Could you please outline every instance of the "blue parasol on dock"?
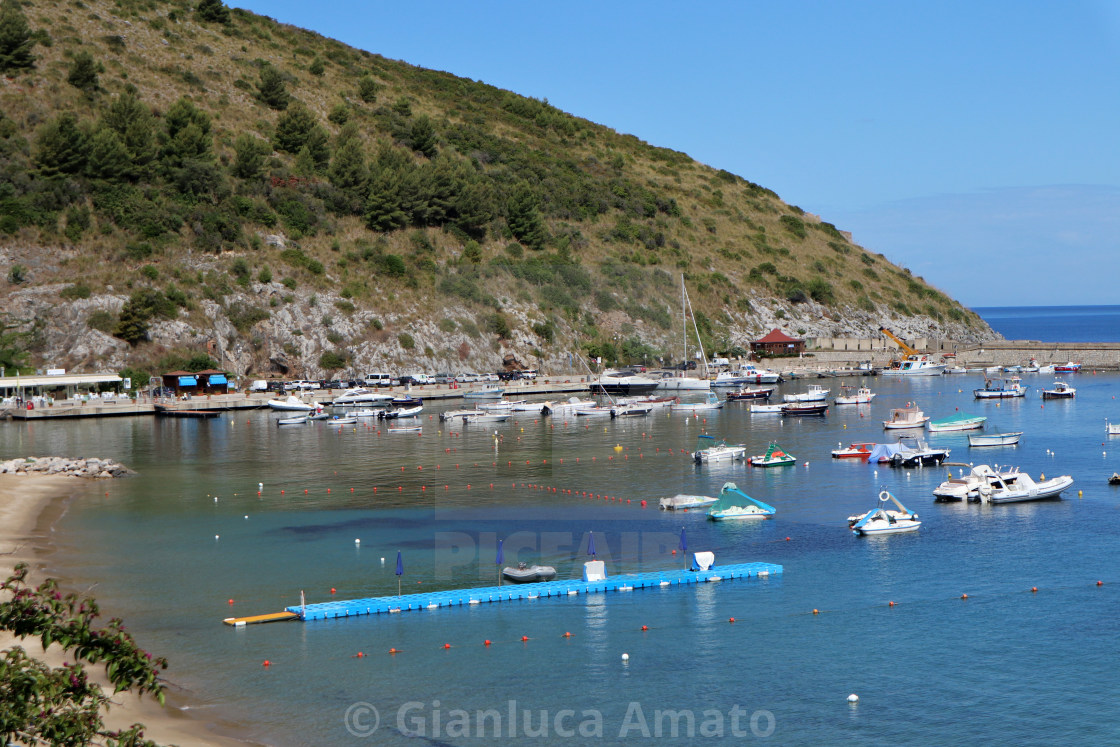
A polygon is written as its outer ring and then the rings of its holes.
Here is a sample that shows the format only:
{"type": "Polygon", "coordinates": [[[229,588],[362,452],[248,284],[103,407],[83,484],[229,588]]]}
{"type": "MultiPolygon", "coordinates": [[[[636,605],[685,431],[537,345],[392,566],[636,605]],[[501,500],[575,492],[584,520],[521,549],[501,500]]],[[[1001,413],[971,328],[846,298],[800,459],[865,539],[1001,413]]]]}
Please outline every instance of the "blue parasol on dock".
{"type": "Polygon", "coordinates": [[[398,551],[397,557],[396,568],[395,572],[398,577],[398,596],[402,595],[401,594],[401,578],[400,578],[403,574],[403,562],[402,558],[401,551],[398,551]]]}
{"type": "Polygon", "coordinates": [[[496,565],[498,568],[498,585],[501,586],[501,566],[504,560],[503,545],[505,540],[499,540],[496,557],[496,565]]]}
{"type": "Polygon", "coordinates": [[[596,553],[594,541],[593,531],[589,532],[588,555],[595,557],[596,553]]]}

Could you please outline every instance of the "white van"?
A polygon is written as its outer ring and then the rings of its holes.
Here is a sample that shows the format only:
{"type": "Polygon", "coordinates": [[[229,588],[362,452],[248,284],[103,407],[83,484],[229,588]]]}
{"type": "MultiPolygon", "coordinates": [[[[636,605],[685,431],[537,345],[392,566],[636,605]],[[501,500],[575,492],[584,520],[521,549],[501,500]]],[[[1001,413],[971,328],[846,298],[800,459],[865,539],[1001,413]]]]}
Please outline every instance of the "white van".
{"type": "Polygon", "coordinates": [[[376,372],[366,374],[364,382],[367,387],[387,387],[392,386],[392,381],[393,377],[389,373],[376,372]]]}
{"type": "Polygon", "coordinates": [[[250,384],[249,390],[255,392],[264,392],[268,391],[268,381],[264,380],[255,380],[250,384]]]}

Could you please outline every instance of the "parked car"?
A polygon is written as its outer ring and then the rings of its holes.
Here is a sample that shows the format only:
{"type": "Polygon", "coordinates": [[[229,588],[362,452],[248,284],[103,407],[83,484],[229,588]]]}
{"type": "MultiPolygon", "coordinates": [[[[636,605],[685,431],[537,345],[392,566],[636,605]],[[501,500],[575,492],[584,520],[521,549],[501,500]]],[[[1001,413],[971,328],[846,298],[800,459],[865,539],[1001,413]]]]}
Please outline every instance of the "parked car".
{"type": "Polygon", "coordinates": [[[479,375],[474,373],[464,373],[456,376],[456,381],[459,383],[476,383],[480,381],[479,375]]]}
{"type": "Polygon", "coordinates": [[[521,372],[516,370],[510,371],[501,371],[495,374],[500,381],[515,381],[522,378],[521,372]]]}
{"type": "Polygon", "coordinates": [[[437,373],[434,377],[434,382],[437,384],[447,384],[452,383],[456,380],[453,375],[449,373],[437,373]]]}

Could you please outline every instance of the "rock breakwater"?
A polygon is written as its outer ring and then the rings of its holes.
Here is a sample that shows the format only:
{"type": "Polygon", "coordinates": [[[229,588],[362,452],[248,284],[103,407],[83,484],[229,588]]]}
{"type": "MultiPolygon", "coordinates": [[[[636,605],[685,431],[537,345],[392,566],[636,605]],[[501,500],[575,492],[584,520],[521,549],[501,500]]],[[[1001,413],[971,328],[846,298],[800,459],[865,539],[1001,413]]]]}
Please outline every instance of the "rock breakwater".
{"type": "Polygon", "coordinates": [[[111,478],[136,474],[123,465],[110,459],[53,457],[27,457],[0,462],[0,474],[55,475],[91,478],[111,478]]]}

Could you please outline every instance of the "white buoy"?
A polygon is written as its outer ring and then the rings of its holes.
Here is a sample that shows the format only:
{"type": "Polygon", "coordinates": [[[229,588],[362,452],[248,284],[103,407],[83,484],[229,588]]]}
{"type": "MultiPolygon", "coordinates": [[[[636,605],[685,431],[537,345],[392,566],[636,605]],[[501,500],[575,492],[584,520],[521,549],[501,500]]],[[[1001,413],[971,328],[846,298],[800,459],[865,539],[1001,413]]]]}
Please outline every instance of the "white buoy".
{"type": "Polygon", "coordinates": [[[218,497],[216,496],[214,496],[214,502],[218,502],[218,497]]]}
{"type": "Polygon", "coordinates": [[[214,537],[215,540],[219,540],[220,535],[217,535],[217,533],[214,537]]]}
{"type": "Polygon", "coordinates": [[[246,519],[246,521],[249,517],[248,515],[244,515],[244,519],[246,519]]]}
{"type": "Polygon", "coordinates": [[[360,539],[356,538],[355,540],[355,544],[358,545],[360,545],[361,541],[360,539]]]}
{"type": "Polygon", "coordinates": [[[380,561],[381,565],[384,566],[385,562],[385,558],[381,556],[380,561]]]}
{"type": "Polygon", "coordinates": [[[853,693],[848,696],[847,701],[850,703],[857,703],[859,700],[859,696],[853,693]]]}
{"type": "Polygon", "coordinates": [[[263,492],[263,482],[259,482],[258,485],[258,490],[262,490],[263,492]]]}
{"type": "Polygon", "coordinates": [[[628,661],[629,657],[628,653],[623,653],[621,656],[622,661],[628,661]]]}

